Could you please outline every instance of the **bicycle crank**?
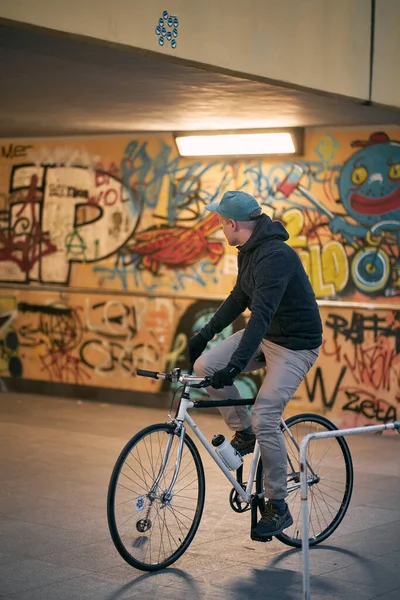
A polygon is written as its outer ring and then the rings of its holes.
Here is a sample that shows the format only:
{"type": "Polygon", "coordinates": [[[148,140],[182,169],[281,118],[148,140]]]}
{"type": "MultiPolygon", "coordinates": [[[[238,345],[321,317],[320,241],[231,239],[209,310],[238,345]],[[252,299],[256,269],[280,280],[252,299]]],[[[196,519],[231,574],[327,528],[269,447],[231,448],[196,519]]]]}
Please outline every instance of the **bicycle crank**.
{"type": "MultiPolygon", "coordinates": [[[[251,508],[250,504],[242,500],[239,494],[235,488],[232,488],[230,493],[229,498],[230,505],[233,510],[238,513],[242,513],[247,511],[251,508]]],[[[245,483],[241,483],[244,490],[246,490],[245,483]]]]}

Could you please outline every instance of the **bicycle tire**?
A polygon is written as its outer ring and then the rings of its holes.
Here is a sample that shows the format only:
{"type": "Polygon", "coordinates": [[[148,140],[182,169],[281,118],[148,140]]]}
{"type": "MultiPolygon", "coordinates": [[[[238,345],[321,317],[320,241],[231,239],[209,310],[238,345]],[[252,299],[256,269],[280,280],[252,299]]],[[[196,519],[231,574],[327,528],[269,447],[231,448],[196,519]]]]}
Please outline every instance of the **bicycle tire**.
{"type": "MultiPolygon", "coordinates": [[[[354,475],[352,459],[347,443],[343,437],[333,437],[316,440],[312,440],[309,444],[307,451],[307,462],[314,470],[320,479],[316,482],[308,482],[309,506],[309,545],[314,546],[327,539],[337,528],[346,514],[352,494],[354,475]],[[338,491],[333,487],[334,483],[338,484],[338,491]],[[325,472],[326,468],[330,468],[330,472],[325,472]],[[332,476],[328,484],[328,475],[332,476]],[[328,498],[324,499],[324,493],[328,498]]],[[[299,449],[301,441],[308,433],[337,430],[336,426],[329,420],[323,416],[309,413],[305,413],[288,418],[285,422],[296,440],[297,447],[284,430],[284,433],[288,455],[288,490],[293,487],[286,500],[293,518],[293,525],[280,534],[276,536],[278,540],[291,547],[302,548],[302,536],[300,478],[299,449]],[[295,470],[291,470],[290,460],[295,470]]],[[[258,465],[256,477],[256,489],[259,494],[263,489],[263,473],[261,457],[258,465]]]]}
{"type": "Polygon", "coordinates": [[[205,490],[205,481],[203,465],[200,455],[192,439],[185,433],[180,470],[173,489],[173,496],[170,503],[163,501],[162,495],[168,487],[173,475],[180,435],[176,433],[174,424],[164,423],[149,426],[136,434],[126,445],[121,452],[112,471],[108,489],[107,504],[107,516],[110,535],[118,552],[127,563],[136,568],[145,571],[156,571],[167,567],[180,558],[192,541],[200,523],[204,506],[205,490]],[[159,472],[166,445],[171,435],[173,436],[171,450],[161,478],[152,498],[150,489],[159,472]],[[157,534],[160,539],[152,551],[151,545],[157,538],[157,534]],[[177,505],[177,497],[183,504],[177,505]],[[193,504],[193,509],[185,505],[193,504]],[[178,494],[185,489],[185,494],[178,494]]]}

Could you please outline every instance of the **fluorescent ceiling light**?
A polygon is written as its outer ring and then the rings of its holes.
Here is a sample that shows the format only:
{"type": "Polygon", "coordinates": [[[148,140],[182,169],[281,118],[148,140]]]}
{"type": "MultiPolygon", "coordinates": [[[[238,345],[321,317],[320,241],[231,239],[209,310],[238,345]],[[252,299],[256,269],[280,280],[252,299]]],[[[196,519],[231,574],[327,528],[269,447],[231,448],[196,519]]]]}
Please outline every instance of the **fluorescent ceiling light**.
{"type": "Polygon", "coordinates": [[[234,133],[198,134],[194,135],[184,134],[177,134],[175,139],[180,156],[239,156],[287,154],[293,154],[298,153],[298,148],[297,139],[293,132],[283,131],[275,132],[239,133],[234,133]]]}

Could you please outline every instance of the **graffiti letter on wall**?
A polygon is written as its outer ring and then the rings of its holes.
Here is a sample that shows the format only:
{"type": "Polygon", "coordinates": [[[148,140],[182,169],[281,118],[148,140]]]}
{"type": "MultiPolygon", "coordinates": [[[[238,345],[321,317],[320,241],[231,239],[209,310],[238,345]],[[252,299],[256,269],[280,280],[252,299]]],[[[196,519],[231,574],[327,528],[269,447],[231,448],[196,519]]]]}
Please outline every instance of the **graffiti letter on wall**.
{"type": "MultiPolygon", "coordinates": [[[[113,214],[117,209],[106,202],[106,195],[99,203],[99,217],[94,221],[77,226],[75,224],[76,205],[85,203],[90,199],[94,185],[93,173],[85,169],[56,167],[48,170],[44,200],[43,223],[43,230],[48,231],[57,248],[56,254],[43,260],[41,267],[41,278],[43,282],[67,282],[70,266],[70,261],[87,262],[94,261],[107,256],[118,250],[133,231],[135,223],[131,216],[128,203],[119,203],[118,210],[122,215],[122,220],[129,219],[131,226],[129,232],[121,231],[119,236],[111,236],[107,233],[113,226],[113,214]],[[74,233],[79,237],[81,249],[77,251],[72,249],[72,241],[74,233]]],[[[122,198],[122,184],[110,176],[109,186],[122,198]]],[[[103,185],[96,189],[97,195],[103,185]]]]}
{"type": "Polygon", "coordinates": [[[341,383],[346,372],[347,367],[342,367],[334,389],[329,400],[327,397],[322,372],[320,367],[316,367],[315,376],[313,384],[311,390],[306,376],[305,383],[309,400],[310,402],[314,401],[316,394],[318,382],[320,388],[321,394],[321,398],[323,406],[330,409],[332,408],[335,402],[341,383]]]}
{"type": "MultiPolygon", "coordinates": [[[[30,210],[29,214],[19,203],[13,205],[10,212],[9,230],[15,239],[15,229],[23,227],[25,237],[33,236],[37,249],[22,265],[18,259],[16,249],[10,247],[7,252],[10,256],[4,256],[2,280],[21,281],[29,279],[38,279],[42,282],[57,283],[68,283],[71,262],[89,262],[99,260],[116,252],[126,241],[134,230],[138,216],[138,208],[126,201],[128,197],[126,189],[120,181],[111,175],[101,183],[95,181],[95,172],[86,168],[74,167],[40,167],[22,165],[14,169],[11,185],[11,192],[29,187],[34,179],[36,188],[42,195],[43,199],[29,200],[30,210]],[[82,205],[92,207],[90,220],[77,223],[77,209],[82,205]],[[51,252],[45,252],[44,243],[51,244],[51,252]],[[93,207],[97,207],[97,215],[93,216],[93,207]],[[25,210],[21,221],[21,210],[25,210]]],[[[10,232],[6,240],[9,246],[12,240],[10,232]]]]}
{"type": "Polygon", "coordinates": [[[322,266],[325,282],[333,284],[335,292],[343,290],[347,283],[349,274],[348,263],[347,257],[343,247],[338,241],[330,241],[322,248],[322,266]]]}
{"type": "Polygon", "coordinates": [[[284,225],[288,232],[290,237],[287,243],[293,247],[306,247],[308,243],[306,235],[300,235],[303,229],[304,223],[304,217],[303,212],[296,208],[295,208],[284,211],[282,218],[284,225]]]}

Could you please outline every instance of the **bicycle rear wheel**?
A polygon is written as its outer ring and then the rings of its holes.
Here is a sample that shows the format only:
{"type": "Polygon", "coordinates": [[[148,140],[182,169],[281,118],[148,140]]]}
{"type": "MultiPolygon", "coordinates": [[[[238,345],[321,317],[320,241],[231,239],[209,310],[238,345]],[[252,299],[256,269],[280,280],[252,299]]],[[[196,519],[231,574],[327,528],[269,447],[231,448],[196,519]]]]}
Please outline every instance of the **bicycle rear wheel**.
{"type": "Polygon", "coordinates": [[[108,488],[107,513],[110,533],[117,550],[127,563],[138,569],[146,571],[153,571],[165,568],[177,560],[185,551],[193,539],[200,522],[204,505],[205,485],[203,465],[197,449],[192,440],[185,434],[180,467],[170,499],[166,494],[175,472],[175,468],[180,439],[180,434],[175,433],[175,425],[166,423],[147,427],[139,432],[130,440],[122,451],[113,470],[108,488]]]}
{"type": "MultiPolygon", "coordinates": [[[[309,545],[313,546],[327,539],[339,525],[346,513],[351,497],[353,485],[353,466],[350,452],[346,441],[341,437],[336,437],[313,440],[309,443],[307,449],[307,474],[309,505],[309,545]]],[[[309,434],[338,429],[332,422],[322,416],[314,414],[301,414],[285,420],[290,433],[283,429],[288,457],[288,496],[286,500],[293,518],[293,525],[276,537],[285,544],[294,547],[302,547],[302,530],[299,451],[302,439],[309,434]]],[[[257,476],[257,486],[263,487],[262,480],[262,464],[260,460],[257,476]]]]}

